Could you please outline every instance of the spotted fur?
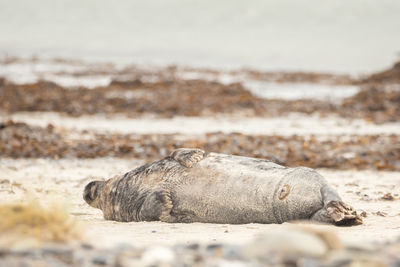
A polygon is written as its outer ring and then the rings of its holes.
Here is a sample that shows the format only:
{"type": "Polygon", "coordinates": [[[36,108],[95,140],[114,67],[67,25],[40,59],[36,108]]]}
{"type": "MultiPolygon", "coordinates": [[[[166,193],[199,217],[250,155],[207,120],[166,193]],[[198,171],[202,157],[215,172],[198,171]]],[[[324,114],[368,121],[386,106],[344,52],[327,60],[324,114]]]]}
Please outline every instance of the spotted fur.
{"type": "Polygon", "coordinates": [[[341,224],[360,224],[362,220],[351,207],[343,203],[337,193],[326,181],[322,176],[312,169],[302,167],[294,168],[288,168],[266,160],[213,153],[208,154],[199,149],[178,149],[162,160],[142,166],[129,172],[122,176],[113,178],[105,182],[97,181],[89,183],[84,190],[84,199],[91,205],[102,210],[105,219],[120,221],[143,221],[186,222],[226,223],[238,224],[243,223],[282,223],[286,221],[309,219],[328,223],[341,224]]]}

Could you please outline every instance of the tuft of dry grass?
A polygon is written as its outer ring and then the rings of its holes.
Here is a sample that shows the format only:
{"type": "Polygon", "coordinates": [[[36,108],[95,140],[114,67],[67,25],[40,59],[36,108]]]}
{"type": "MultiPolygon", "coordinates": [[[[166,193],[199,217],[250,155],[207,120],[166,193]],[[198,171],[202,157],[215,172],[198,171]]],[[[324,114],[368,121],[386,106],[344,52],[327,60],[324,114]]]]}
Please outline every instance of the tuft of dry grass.
{"type": "Polygon", "coordinates": [[[66,211],[65,207],[56,203],[48,207],[44,207],[37,201],[33,200],[25,203],[20,203],[0,204],[0,235],[5,236],[12,236],[19,239],[29,238],[33,238],[40,242],[50,242],[63,243],[74,240],[81,240],[81,229],[77,223],[66,211]]]}

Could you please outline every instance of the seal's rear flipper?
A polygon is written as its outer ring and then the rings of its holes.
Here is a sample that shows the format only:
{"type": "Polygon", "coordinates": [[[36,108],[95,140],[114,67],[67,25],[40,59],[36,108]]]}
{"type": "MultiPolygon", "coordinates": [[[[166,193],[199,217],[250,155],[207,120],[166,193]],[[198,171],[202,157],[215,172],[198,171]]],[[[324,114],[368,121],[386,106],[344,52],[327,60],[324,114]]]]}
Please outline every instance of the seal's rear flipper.
{"type": "Polygon", "coordinates": [[[202,160],[205,156],[205,151],[198,149],[185,148],[181,148],[173,151],[170,155],[170,157],[174,159],[184,166],[188,168],[190,168],[196,163],[202,160]]]}
{"type": "Polygon", "coordinates": [[[326,223],[330,223],[334,224],[338,226],[347,226],[358,225],[363,223],[361,216],[357,214],[357,212],[350,206],[340,201],[329,201],[323,208],[315,213],[310,219],[313,220],[326,223]]]}

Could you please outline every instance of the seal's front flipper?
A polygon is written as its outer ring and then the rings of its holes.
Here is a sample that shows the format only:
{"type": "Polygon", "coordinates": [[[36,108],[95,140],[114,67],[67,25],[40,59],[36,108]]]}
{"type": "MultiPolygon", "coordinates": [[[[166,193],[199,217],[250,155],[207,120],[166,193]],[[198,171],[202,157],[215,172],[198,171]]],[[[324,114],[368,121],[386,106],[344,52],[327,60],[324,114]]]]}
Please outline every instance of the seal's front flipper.
{"type": "Polygon", "coordinates": [[[198,149],[185,148],[181,148],[176,150],[171,153],[170,157],[174,159],[184,166],[188,168],[190,168],[196,163],[202,160],[205,156],[205,151],[198,149]]]}
{"type": "Polygon", "coordinates": [[[171,198],[171,194],[169,190],[161,189],[153,192],[146,197],[139,211],[137,221],[159,221],[171,223],[182,222],[188,223],[193,222],[192,218],[192,214],[189,212],[182,211],[178,214],[174,214],[172,210],[173,208],[173,203],[171,198]]]}
{"type": "Polygon", "coordinates": [[[358,225],[363,223],[361,216],[357,214],[357,213],[353,208],[346,204],[340,201],[329,201],[323,208],[315,213],[310,219],[313,220],[328,223],[332,223],[339,226],[345,226],[358,225]]]}
{"type": "Polygon", "coordinates": [[[138,221],[155,221],[159,220],[164,221],[171,221],[172,219],[170,214],[173,206],[169,190],[158,190],[160,191],[155,191],[148,195],[145,199],[142,205],[138,214],[138,221]]]}

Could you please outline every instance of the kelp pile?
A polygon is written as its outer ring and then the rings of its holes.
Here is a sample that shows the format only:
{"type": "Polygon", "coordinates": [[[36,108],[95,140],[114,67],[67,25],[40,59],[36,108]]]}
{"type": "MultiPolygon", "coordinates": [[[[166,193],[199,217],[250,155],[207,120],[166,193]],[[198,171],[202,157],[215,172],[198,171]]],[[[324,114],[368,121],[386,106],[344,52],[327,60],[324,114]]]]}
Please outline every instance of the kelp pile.
{"type": "Polygon", "coordinates": [[[47,157],[56,158],[73,157],[80,158],[115,157],[133,158],[148,161],[156,160],[166,156],[176,148],[185,147],[201,148],[208,151],[269,159],[277,163],[289,166],[305,166],[317,168],[358,169],[400,170],[400,136],[396,135],[336,136],[332,137],[327,140],[322,140],[313,136],[305,136],[249,135],[238,133],[223,134],[219,132],[202,135],[186,136],[179,136],[172,134],[132,134],[90,133],[90,138],[76,138],[72,140],[68,138],[68,132],[59,133],[53,126],[41,127],[31,126],[27,124],[10,121],[0,126],[0,155],[14,158],[25,157],[47,157]]]}

